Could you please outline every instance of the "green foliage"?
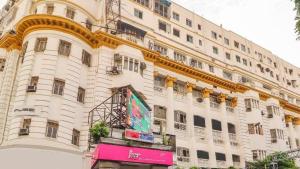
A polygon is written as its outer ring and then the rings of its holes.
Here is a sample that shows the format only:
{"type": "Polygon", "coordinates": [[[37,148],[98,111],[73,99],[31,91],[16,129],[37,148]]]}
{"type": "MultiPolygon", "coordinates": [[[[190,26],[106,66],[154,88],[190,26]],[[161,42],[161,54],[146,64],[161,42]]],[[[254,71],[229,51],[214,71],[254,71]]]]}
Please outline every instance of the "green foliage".
{"type": "MultiPolygon", "coordinates": [[[[279,152],[278,152],[274,154],[278,162],[278,169],[297,169],[296,165],[293,159],[290,159],[286,154],[279,152]]],[[[269,168],[269,167],[271,164],[272,160],[272,156],[268,155],[264,160],[260,160],[250,163],[250,168],[253,169],[260,169],[269,168]]]]}
{"type": "Polygon", "coordinates": [[[192,166],[194,167],[190,167],[190,169],[198,169],[198,167],[192,166]]]}
{"type": "Polygon", "coordinates": [[[227,169],[236,169],[236,168],[232,166],[227,169]]]}
{"type": "Polygon", "coordinates": [[[109,129],[106,124],[107,123],[101,122],[99,122],[95,124],[91,127],[93,128],[90,128],[90,133],[96,143],[99,141],[100,137],[108,137],[109,133],[109,129]]]}
{"type": "Polygon", "coordinates": [[[294,10],[296,11],[296,18],[295,16],[296,23],[295,30],[298,36],[298,38],[296,39],[300,40],[300,0],[291,0],[295,2],[295,6],[294,10]]]}

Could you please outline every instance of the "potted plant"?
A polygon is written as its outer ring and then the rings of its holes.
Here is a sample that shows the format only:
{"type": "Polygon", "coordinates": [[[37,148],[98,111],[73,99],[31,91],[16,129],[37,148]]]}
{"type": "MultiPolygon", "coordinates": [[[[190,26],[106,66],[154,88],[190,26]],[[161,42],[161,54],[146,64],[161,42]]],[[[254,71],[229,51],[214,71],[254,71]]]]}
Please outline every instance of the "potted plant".
{"type": "Polygon", "coordinates": [[[99,142],[101,137],[108,137],[109,133],[109,129],[106,124],[105,122],[99,122],[95,123],[92,127],[91,129],[90,127],[90,133],[94,141],[94,143],[98,143],[99,142]]]}

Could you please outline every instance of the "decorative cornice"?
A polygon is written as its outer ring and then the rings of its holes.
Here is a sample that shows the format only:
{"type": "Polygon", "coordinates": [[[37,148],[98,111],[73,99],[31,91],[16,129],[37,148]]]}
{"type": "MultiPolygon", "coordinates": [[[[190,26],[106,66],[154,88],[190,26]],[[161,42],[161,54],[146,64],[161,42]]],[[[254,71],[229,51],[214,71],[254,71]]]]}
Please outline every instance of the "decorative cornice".
{"type": "Polygon", "coordinates": [[[209,98],[211,93],[213,93],[213,91],[211,89],[205,88],[203,89],[202,90],[202,97],[205,98],[209,98]]]}
{"type": "Polygon", "coordinates": [[[189,82],[187,82],[186,85],[187,92],[190,93],[194,90],[192,89],[196,87],[196,85],[189,82]]]}
{"type": "Polygon", "coordinates": [[[145,60],[152,62],[157,66],[161,67],[197,80],[226,89],[233,92],[238,92],[243,93],[248,90],[253,90],[258,92],[262,100],[265,100],[272,97],[278,99],[283,108],[300,114],[300,107],[297,106],[284,101],[276,96],[271,95],[264,92],[248,86],[230,81],[205,72],[191,67],[187,65],[180,63],[176,62],[172,60],[162,56],[157,52],[146,48],[129,41],[101,31],[93,32],[79,24],[71,20],[58,16],[40,14],[38,15],[30,15],[25,17],[18,22],[16,26],[16,35],[7,33],[0,40],[0,48],[4,48],[8,50],[17,49],[21,49],[24,37],[28,34],[35,31],[44,30],[54,30],[66,33],[74,36],[84,41],[93,48],[97,48],[101,46],[106,46],[111,48],[115,48],[121,45],[126,45],[135,48],[139,50],[143,53],[145,60]]]}
{"type": "Polygon", "coordinates": [[[300,126],[300,118],[297,117],[293,119],[293,124],[299,126],[300,126]]]}

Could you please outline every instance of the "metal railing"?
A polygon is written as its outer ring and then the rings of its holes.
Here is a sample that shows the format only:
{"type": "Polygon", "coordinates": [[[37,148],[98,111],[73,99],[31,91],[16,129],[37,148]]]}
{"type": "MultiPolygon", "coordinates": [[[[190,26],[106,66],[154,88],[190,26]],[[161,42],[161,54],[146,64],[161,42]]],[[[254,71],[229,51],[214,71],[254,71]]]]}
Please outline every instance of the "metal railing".
{"type": "Polygon", "coordinates": [[[223,144],[224,143],[223,138],[222,131],[214,130],[213,131],[213,142],[216,144],[223,144]]]}

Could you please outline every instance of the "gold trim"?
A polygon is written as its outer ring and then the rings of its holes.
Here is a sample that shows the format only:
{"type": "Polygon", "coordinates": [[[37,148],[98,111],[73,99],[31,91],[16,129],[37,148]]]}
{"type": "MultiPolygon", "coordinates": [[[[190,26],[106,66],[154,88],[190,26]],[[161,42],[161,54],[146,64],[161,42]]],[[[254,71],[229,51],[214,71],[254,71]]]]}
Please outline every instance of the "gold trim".
{"type": "Polygon", "coordinates": [[[202,97],[205,98],[209,98],[211,93],[213,93],[213,90],[207,88],[203,88],[205,89],[202,89],[202,97]]]}
{"type": "Polygon", "coordinates": [[[287,123],[292,122],[293,122],[293,119],[294,117],[290,115],[285,115],[285,120],[287,123]]]}
{"type": "Polygon", "coordinates": [[[233,97],[231,101],[231,107],[236,107],[237,105],[238,98],[237,97],[233,97]]]}
{"type": "Polygon", "coordinates": [[[165,80],[166,80],[166,83],[167,87],[172,87],[173,89],[174,83],[177,79],[173,77],[169,76],[167,76],[165,80]]]}
{"type": "Polygon", "coordinates": [[[186,88],[188,93],[192,93],[193,89],[194,87],[195,89],[196,85],[192,83],[188,82],[186,84],[186,88]]]}
{"type": "Polygon", "coordinates": [[[293,123],[295,125],[299,126],[300,124],[300,118],[294,118],[293,123]]]}
{"type": "Polygon", "coordinates": [[[224,103],[226,101],[227,95],[223,93],[220,93],[218,96],[218,101],[219,99],[220,103],[224,103]]]}
{"type": "Polygon", "coordinates": [[[25,17],[18,22],[16,26],[16,35],[9,34],[5,34],[0,40],[0,48],[4,48],[8,50],[17,49],[21,49],[23,38],[28,34],[35,31],[42,30],[54,30],[66,33],[74,36],[82,40],[94,48],[97,48],[101,46],[106,46],[111,48],[115,48],[121,45],[126,45],[140,50],[143,54],[146,61],[154,62],[154,65],[194,79],[202,81],[209,84],[214,85],[233,92],[238,92],[243,93],[248,90],[252,90],[258,92],[262,100],[265,100],[272,97],[279,100],[283,108],[300,114],[300,107],[289,103],[276,96],[273,96],[267,93],[248,86],[223,79],[200,70],[195,69],[189,66],[179,63],[167,58],[162,56],[157,52],[153,51],[129,41],[125,40],[101,31],[98,31],[94,33],[89,30],[81,25],[71,20],[58,16],[39,14],[41,15],[30,15],[25,17]]]}

